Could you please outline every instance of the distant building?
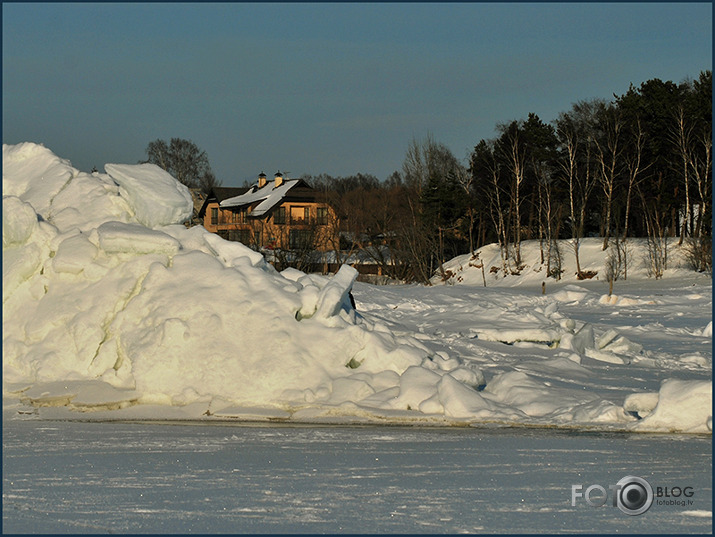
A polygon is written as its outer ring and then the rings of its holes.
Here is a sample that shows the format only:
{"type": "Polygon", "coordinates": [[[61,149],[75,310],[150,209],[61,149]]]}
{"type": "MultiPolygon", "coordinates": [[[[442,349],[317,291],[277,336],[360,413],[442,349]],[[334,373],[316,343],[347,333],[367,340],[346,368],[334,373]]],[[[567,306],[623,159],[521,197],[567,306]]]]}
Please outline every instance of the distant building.
{"type": "Polygon", "coordinates": [[[261,173],[256,184],[249,188],[214,187],[202,204],[198,216],[206,229],[228,240],[240,242],[255,249],[328,251],[336,247],[338,236],[338,218],[332,207],[320,198],[320,194],[301,179],[287,179],[278,171],[273,180],[268,182],[265,174],[261,173]]]}

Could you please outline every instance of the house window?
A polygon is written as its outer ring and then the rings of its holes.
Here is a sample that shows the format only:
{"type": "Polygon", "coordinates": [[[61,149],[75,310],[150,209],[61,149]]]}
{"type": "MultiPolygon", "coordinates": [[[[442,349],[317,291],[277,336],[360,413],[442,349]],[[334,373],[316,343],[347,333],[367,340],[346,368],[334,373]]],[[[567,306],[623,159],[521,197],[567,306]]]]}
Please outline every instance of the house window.
{"type": "Polygon", "coordinates": [[[250,247],[252,236],[251,230],[243,229],[238,230],[233,230],[229,231],[229,240],[239,242],[245,245],[249,245],[250,247]]]}
{"type": "Polygon", "coordinates": [[[312,249],[312,245],[313,239],[312,234],[310,230],[292,229],[289,235],[289,248],[293,250],[308,250],[312,249]]]}
{"type": "Polygon", "coordinates": [[[327,208],[323,207],[318,207],[317,210],[317,224],[320,225],[327,225],[328,223],[328,215],[327,208]]]}
{"type": "Polygon", "coordinates": [[[213,225],[217,225],[218,223],[218,208],[211,208],[211,224],[213,225]]]}
{"type": "Polygon", "coordinates": [[[253,243],[256,248],[260,248],[262,246],[261,241],[261,232],[260,230],[256,230],[255,232],[254,230],[254,243],[253,243]]]}
{"type": "Polygon", "coordinates": [[[238,210],[237,215],[237,222],[240,223],[246,223],[247,219],[247,216],[248,212],[247,207],[243,207],[238,210]]]}
{"type": "Polygon", "coordinates": [[[310,213],[309,207],[291,207],[290,214],[291,224],[302,224],[304,225],[309,223],[310,213]]]}
{"type": "Polygon", "coordinates": [[[278,207],[274,213],[274,223],[277,224],[282,225],[286,223],[286,211],[285,207],[278,207]]]}

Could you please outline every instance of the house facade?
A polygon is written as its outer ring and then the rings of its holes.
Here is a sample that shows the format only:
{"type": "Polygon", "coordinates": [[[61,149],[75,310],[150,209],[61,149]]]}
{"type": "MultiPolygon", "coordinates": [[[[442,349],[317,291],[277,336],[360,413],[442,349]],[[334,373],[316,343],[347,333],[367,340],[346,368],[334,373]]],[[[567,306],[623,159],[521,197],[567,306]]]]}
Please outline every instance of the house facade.
{"type": "Polygon", "coordinates": [[[228,240],[237,241],[255,249],[328,251],[336,247],[338,236],[338,218],[333,208],[319,197],[319,193],[301,179],[286,179],[279,171],[271,182],[262,172],[256,184],[249,188],[237,188],[215,187],[205,200],[198,215],[206,229],[219,235],[228,240]]]}

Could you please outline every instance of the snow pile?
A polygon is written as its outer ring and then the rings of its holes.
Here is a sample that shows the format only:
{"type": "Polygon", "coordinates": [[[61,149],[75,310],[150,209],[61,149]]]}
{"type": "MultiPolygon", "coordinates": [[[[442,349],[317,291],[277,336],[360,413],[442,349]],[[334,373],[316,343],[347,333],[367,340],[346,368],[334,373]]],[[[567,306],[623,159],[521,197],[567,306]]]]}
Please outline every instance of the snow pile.
{"type": "MultiPolygon", "coordinates": [[[[426,355],[424,349],[356,318],[348,297],[357,272],[345,266],[335,278],[282,276],[253,251],[240,244],[227,242],[199,227],[188,229],[180,223],[191,215],[191,198],[185,188],[155,165],[106,165],[106,174],[83,174],[43,147],[32,144],[3,147],[4,174],[3,223],[4,383],[20,390],[39,383],[93,380],[115,388],[108,400],[117,402],[116,389],[127,390],[126,401],[172,405],[198,402],[273,406],[310,400],[325,392],[337,404],[356,396],[350,389],[336,391],[332,381],[355,374],[349,363],[365,376],[361,380],[371,394],[385,383],[383,372],[394,373],[394,383],[408,366],[419,364],[426,355]]],[[[59,395],[79,406],[80,384],[65,388],[51,383],[44,402],[59,395]]],[[[38,401],[31,389],[23,397],[38,401]]]]}
{"type": "Polygon", "coordinates": [[[657,397],[650,394],[643,394],[643,401],[649,403],[640,407],[646,411],[646,417],[637,424],[635,428],[642,431],[661,431],[665,430],[698,433],[712,432],[712,383],[708,381],[688,381],[669,379],[663,382],[657,397]]]}
{"type": "MultiPolygon", "coordinates": [[[[157,166],[106,164],[106,173],[83,174],[42,146],[27,143],[3,147],[3,385],[5,397],[22,400],[21,412],[87,411],[98,417],[210,419],[219,418],[457,423],[513,423],[543,426],[592,426],[633,430],[709,431],[711,384],[690,380],[663,382],[658,395],[622,385],[625,397],[613,398],[614,385],[628,377],[617,367],[653,368],[660,363],[704,371],[712,362],[697,349],[673,361],[669,355],[645,350],[638,340],[640,326],[625,334],[617,328],[602,329],[564,313],[561,308],[614,309],[657,306],[654,301],[642,299],[604,303],[598,294],[578,284],[563,285],[551,295],[523,298],[505,293],[477,295],[467,299],[453,286],[385,288],[362,287],[358,310],[354,309],[357,271],[345,265],[331,278],[290,269],[278,273],[258,252],[183,222],[191,215],[192,202],[187,190],[157,166]]],[[[701,321],[696,331],[681,329],[678,336],[711,340],[712,325],[701,321]]],[[[689,303],[705,303],[705,292],[679,297],[689,303]]]]}

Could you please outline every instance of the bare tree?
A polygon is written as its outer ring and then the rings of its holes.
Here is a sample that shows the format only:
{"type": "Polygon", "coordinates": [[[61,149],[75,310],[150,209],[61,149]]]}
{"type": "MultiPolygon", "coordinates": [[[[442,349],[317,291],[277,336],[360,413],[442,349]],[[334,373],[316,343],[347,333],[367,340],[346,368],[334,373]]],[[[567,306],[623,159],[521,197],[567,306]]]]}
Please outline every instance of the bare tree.
{"type": "Polygon", "coordinates": [[[631,150],[627,155],[625,159],[627,178],[627,184],[625,212],[623,238],[626,239],[628,235],[629,219],[633,191],[643,179],[642,176],[651,165],[650,163],[644,166],[642,162],[642,158],[645,140],[645,134],[639,117],[635,119],[635,128],[632,137],[632,145],[631,150]]]}
{"type": "Polygon", "coordinates": [[[455,179],[460,188],[463,192],[468,201],[467,206],[467,216],[469,221],[468,228],[468,232],[470,253],[473,253],[475,249],[475,244],[473,234],[475,219],[475,208],[471,200],[473,194],[474,184],[474,175],[461,166],[456,170],[455,179]]]}
{"type": "Polygon", "coordinates": [[[420,195],[423,187],[427,184],[429,173],[428,167],[429,155],[435,143],[430,135],[423,143],[414,138],[409,143],[403,163],[403,173],[405,181],[410,187],[414,188],[418,195],[420,195]]]}
{"type": "MultiPolygon", "coordinates": [[[[656,199],[647,199],[641,189],[637,188],[643,207],[644,218],[646,226],[647,236],[647,252],[646,263],[648,275],[660,280],[667,268],[668,256],[668,249],[667,238],[668,228],[666,222],[668,217],[658,210],[660,200],[656,199]]],[[[658,182],[662,182],[661,177],[658,182]]]]}
{"type": "Polygon", "coordinates": [[[179,138],[172,138],[169,143],[159,139],[149,143],[146,149],[147,159],[142,162],[155,164],[169,173],[180,182],[190,188],[199,188],[207,195],[211,188],[220,185],[211,169],[206,152],[201,150],[192,141],[179,138]]]}
{"type": "Polygon", "coordinates": [[[521,208],[523,201],[521,193],[525,178],[525,168],[526,152],[521,138],[520,127],[514,120],[511,124],[498,126],[502,133],[501,143],[497,145],[502,157],[510,174],[510,182],[511,204],[513,211],[513,241],[516,269],[520,271],[521,261],[521,208]]]}
{"type": "Polygon", "coordinates": [[[679,160],[681,177],[683,182],[685,201],[685,209],[681,226],[679,244],[683,245],[684,237],[689,236],[699,237],[702,229],[703,218],[706,213],[711,196],[712,158],[712,132],[708,129],[702,129],[701,134],[696,134],[695,122],[690,122],[682,104],[676,110],[673,130],[670,137],[671,141],[675,147],[679,160]],[[694,186],[697,194],[697,201],[693,200],[690,186],[694,186]]]}
{"type": "Polygon", "coordinates": [[[680,165],[684,189],[685,203],[685,214],[681,225],[679,245],[681,246],[686,235],[691,235],[693,231],[690,190],[691,149],[693,134],[693,126],[688,124],[684,107],[682,104],[675,110],[674,127],[670,135],[670,139],[676,149],[680,161],[680,165]]]}
{"type": "Polygon", "coordinates": [[[496,143],[493,139],[489,141],[483,140],[475,147],[470,160],[470,170],[480,190],[486,198],[488,207],[488,213],[496,232],[499,247],[503,273],[507,275],[508,267],[508,234],[509,236],[507,213],[505,202],[508,194],[504,189],[503,181],[501,179],[501,169],[496,156],[496,143]]]}
{"type": "Polygon", "coordinates": [[[580,241],[584,234],[587,210],[590,205],[591,195],[596,183],[596,175],[593,171],[593,144],[596,111],[603,105],[601,100],[580,101],[572,106],[572,110],[566,113],[561,113],[556,122],[556,132],[561,145],[560,176],[567,183],[571,231],[571,241],[575,256],[577,275],[581,276],[582,272],[580,264],[580,241]]]}
{"type": "Polygon", "coordinates": [[[603,250],[607,250],[611,229],[614,193],[621,163],[622,144],[620,140],[623,124],[620,113],[616,107],[612,105],[605,106],[600,114],[602,137],[595,137],[596,154],[600,172],[598,176],[605,198],[605,213],[603,221],[604,234],[603,250]]]}
{"type": "Polygon", "coordinates": [[[449,241],[449,246],[452,254],[456,242],[460,205],[463,198],[458,195],[458,186],[454,178],[461,172],[461,165],[449,149],[444,144],[435,142],[430,135],[423,142],[413,140],[410,144],[403,163],[403,173],[410,193],[415,196],[410,200],[413,218],[419,220],[421,232],[419,236],[410,235],[414,241],[420,239],[424,242],[419,248],[413,247],[413,251],[421,251],[426,254],[430,275],[439,268],[442,272],[446,254],[446,242],[449,241]]]}
{"type": "Polygon", "coordinates": [[[701,147],[701,151],[692,153],[689,161],[699,198],[699,206],[695,228],[695,237],[702,237],[703,221],[712,201],[712,132],[709,130],[704,130],[702,134],[698,137],[698,141],[701,147]]]}
{"type": "Polygon", "coordinates": [[[563,149],[562,153],[562,157],[559,161],[559,165],[563,174],[562,179],[567,183],[572,241],[574,250],[577,270],[577,274],[581,273],[579,254],[579,244],[583,227],[583,215],[576,213],[576,192],[578,177],[578,153],[580,145],[580,141],[575,127],[571,118],[567,114],[562,114],[557,121],[557,133],[563,149]]]}

